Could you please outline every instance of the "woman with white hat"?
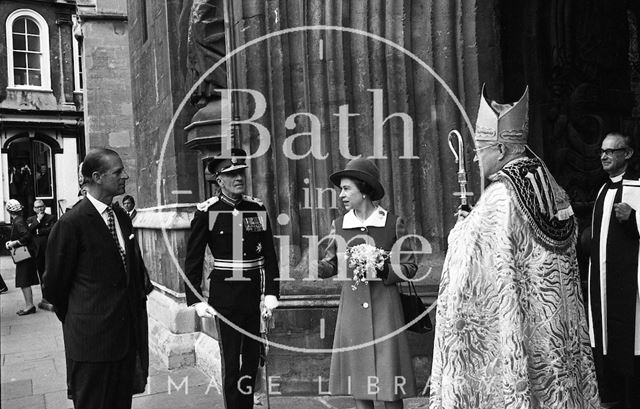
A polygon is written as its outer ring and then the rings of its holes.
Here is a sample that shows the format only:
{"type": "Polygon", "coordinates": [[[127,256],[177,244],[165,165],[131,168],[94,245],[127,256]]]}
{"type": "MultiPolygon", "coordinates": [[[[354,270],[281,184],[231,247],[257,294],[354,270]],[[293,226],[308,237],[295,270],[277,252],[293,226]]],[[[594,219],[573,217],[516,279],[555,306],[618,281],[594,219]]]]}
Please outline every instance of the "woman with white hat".
{"type": "Polygon", "coordinates": [[[399,293],[396,283],[413,277],[417,270],[416,259],[409,246],[403,245],[395,256],[391,251],[399,240],[407,234],[403,219],[373,203],[384,197],[384,189],[379,180],[379,170],[372,161],[365,159],[354,159],[349,162],[344,170],[331,174],[330,179],[340,190],[339,196],[348,212],[334,221],[324,259],[318,262],[318,273],[320,278],[327,278],[337,275],[343,282],[333,347],[342,351],[332,353],[329,386],[329,392],[334,395],[350,395],[354,397],[357,409],[374,409],[374,401],[383,401],[386,409],[402,409],[404,398],[416,396],[417,392],[411,356],[406,333],[400,330],[405,324],[399,293]],[[358,259],[367,263],[383,252],[390,256],[375,274],[367,269],[367,276],[362,280],[353,281],[354,271],[353,262],[358,259]]]}
{"type": "Polygon", "coordinates": [[[33,239],[22,216],[22,211],[23,207],[17,199],[10,199],[6,205],[6,209],[11,218],[12,226],[10,238],[5,247],[10,250],[22,246],[26,246],[32,257],[31,257],[16,264],[15,285],[22,290],[25,301],[25,308],[16,312],[20,316],[36,313],[36,308],[33,302],[33,296],[31,286],[40,284],[37,274],[36,263],[34,257],[35,251],[33,239]]]}

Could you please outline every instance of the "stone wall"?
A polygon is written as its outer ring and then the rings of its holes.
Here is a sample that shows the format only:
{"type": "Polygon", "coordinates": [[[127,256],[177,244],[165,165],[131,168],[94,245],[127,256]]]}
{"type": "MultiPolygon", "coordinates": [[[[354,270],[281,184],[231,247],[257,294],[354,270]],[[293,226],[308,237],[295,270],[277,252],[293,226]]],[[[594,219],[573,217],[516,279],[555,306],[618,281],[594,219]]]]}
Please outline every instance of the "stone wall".
{"type": "MultiPolygon", "coordinates": [[[[84,49],[85,103],[85,132],[87,149],[98,147],[107,147],[119,152],[130,178],[127,184],[126,193],[138,197],[138,184],[137,177],[138,159],[136,154],[137,148],[133,131],[133,117],[131,97],[131,72],[130,68],[127,17],[123,7],[115,7],[112,1],[106,2],[96,1],[93,7],[79,5],[78,12],[81,22],[84,49]]],[[[117,0],[122,5],[126,5],[126,0],[117,0]]]]}

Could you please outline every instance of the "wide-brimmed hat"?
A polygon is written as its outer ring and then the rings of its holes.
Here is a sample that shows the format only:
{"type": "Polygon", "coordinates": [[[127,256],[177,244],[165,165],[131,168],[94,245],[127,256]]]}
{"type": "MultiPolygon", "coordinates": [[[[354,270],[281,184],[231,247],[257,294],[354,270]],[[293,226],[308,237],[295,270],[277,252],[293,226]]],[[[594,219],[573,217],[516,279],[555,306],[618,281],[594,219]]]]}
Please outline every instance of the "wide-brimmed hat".
{"type": "Polygon", "coordinates": [[[6,204],[6,210],[9,212],[20,212],[23,208],[23,207],[18,200],[14,199],[10,199],[6,204]]]}
{"type": "Polygon", "coordinates": [[[245,162],[245,158],[247,155],[245,151],[241,149],[235,148],[231,148],[231,157],[226,158],[224,157],[219,157],[209,162],[207,166],[210,173],[216,176],[222,173],[226,173],[236,171],[242,169],[248,168],[245,162]]]}
{"type": "Polygon", "coordinates": [[[374,162],[368,159],[358,158],[348,162],[345,169],[334,173],[330,175],[330,179],[333,184],[339,187],[342,178],[356,179],[365,182],[373,189],[373,193],[371,195],[371,200],[379,200],[384,196],[385,192],[380,180],[380,174],[378,169],[374,162]]]}

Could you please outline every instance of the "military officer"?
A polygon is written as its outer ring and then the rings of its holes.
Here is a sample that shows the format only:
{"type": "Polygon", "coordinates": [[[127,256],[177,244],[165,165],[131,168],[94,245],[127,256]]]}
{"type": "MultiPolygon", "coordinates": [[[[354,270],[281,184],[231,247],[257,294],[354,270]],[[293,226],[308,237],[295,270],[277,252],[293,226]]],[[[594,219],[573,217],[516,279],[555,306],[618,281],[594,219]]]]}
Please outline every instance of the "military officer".
{"type": "Polygon", "coordinates": [[[215,317],[218,330],[222,361],[223,392],[226,409],[252,408],[256,373],[259,365],[260,343],[237,331],[218,318],[220,314],[244,330],[259,337],[261,295],[265,294],[264,303],[267,309],[272,310],[278,306],[279,284],[276,279],[279,275],[279,271],[270,223],[264,206],[260,200],[244,194],[245,190],[246,153],[240,149],[232,149],[230,158],[221,158],[210,162],[208,169],[213,174],[220,189],[219,194],[198,205],[191,226],[191,233],[188,241],[185,268],[186,275],[197,291],[201,291],[205,250],[208,245],[213,256],[213,269],[209,275],[210,285],[208,303],[203,302],[186,286],[187,305],[193,305],[200,317],[215,317]]]}

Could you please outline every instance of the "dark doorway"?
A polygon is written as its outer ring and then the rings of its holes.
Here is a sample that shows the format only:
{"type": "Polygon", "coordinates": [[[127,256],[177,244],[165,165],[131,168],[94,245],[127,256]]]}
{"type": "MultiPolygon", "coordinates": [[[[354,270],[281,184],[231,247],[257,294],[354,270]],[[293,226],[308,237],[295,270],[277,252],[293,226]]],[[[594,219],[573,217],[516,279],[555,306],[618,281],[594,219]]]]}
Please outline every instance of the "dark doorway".
{"type": "Polygon", "coordinates": [[[12,140],[8,147],[9,186],[10,198],[16,199],[24,206],[24,217],[34,214],[33,204],[36,199],[40,199],[44,201],[48,213],[56,213],[55,183],[55,168],[53,162],[53,148],[38,137],[30,137],[26,134],[12,140]]]}

